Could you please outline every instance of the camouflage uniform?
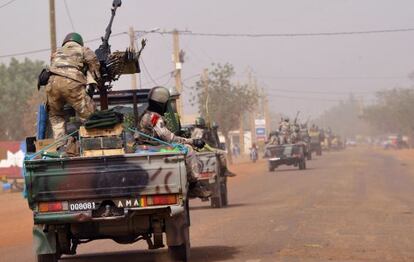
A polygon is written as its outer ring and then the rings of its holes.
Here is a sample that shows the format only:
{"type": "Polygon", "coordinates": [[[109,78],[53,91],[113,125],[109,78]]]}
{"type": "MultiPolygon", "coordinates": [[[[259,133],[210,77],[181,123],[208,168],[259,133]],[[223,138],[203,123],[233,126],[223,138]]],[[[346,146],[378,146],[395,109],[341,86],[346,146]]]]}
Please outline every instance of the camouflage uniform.
{"type": "Polygon", "coordinates": [[[291,136],[290,138],[291,130],[291,126],[289,122],[288,121],[284,121],[280,123],[279,128],[279,140],[281,144],[291,143],[291,136]]]}
{"type": "Polygon", "coordinates": [[[205,133],[203,128],[195,127],[193,131],[191,133],[191,138],[196,139],[204,139],[205,137],[205,133]]]}
{"type": "Polygon", "coordinates": [[[63,108],[66,103],[74,108],[81,120],[86,120],[95,110],[95,106],[92,99],[86,94],[86,85],[94,83],[101,77],[99,72],[100,64],[95,54],[91,49],[84,47],[74,41],[69,41],[60,48],[58,48],[56,52],[52,54],[50,70],[52,74],[46,87],[47,102],[49,118],[52,126],[53,136],[56,139],[63,136],[65,132],[64,124],[65,125],[63,108]]]}
{"type": "Polygon", "coordinates": [[[193,143],[193,139],[184,138],[184,137],[177,136],[168,129],[162,116],[156,112],[152,112],[147,110],[142,116],[139,125],[140,131],[148,135],[166,142],[171,143],[177,143],[184,144],[188,150],[186,158],[186,162],[188,174],[188,178],[190,182],[195,182],[199,176],[200,172],[200,167],[197,160],[195,153],[191,145],[193,143]]]}

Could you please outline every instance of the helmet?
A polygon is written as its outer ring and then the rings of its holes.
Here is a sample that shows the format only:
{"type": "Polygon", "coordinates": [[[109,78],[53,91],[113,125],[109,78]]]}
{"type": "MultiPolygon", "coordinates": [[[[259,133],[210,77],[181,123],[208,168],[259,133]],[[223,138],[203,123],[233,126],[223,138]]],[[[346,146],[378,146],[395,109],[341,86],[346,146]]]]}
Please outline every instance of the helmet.
{"type": "Polygon", "coordinates": [[[67,34],[64,40],[63,41],[62,46],[66,44],[67,42],[72,41],[77,43],[81,45],[82,47],[84,44],[84,43],[81,35],[77,33],[73,32],[68,34],[67,34]]]}
{"type": "Polygon", "coordinates": [[[200,117],[197,117],[195,121],[195,125],[198,127],[205,127],[206,124],[204,118],[200,117]]]}
{"type": "Polygon", "coordinates": [[[168,89],[164,87],[160,86],[156,86],[158,87],[153,87],[150,91],[148,95],[148,99],[149,103],[148,110],[154,112],[164,115],[167,109],[167,105],[170,98],[170,94],[168,89]]]}
{"type": "Polygon", "coordinates": [[[289,117],[285,117],[284,120],[285,122],[289,122],[289,117]]]}

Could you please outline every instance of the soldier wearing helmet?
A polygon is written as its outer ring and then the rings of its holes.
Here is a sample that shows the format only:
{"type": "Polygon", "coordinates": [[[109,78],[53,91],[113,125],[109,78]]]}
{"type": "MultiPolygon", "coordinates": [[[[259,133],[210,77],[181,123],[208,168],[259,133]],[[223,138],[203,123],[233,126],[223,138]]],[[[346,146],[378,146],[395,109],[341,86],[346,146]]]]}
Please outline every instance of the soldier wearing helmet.
{"type": "Polygon", "coordinates": [[[220,143],[219,138],[217,132],[218,127],[216,123],[214,123],[211,129],[207,127],[205,120],[201,117],[197,117],[195,121],[195,127],[190,136],[194,139],[202,139],[207,142],[211,149],[219,155],[220,165],[223,176],[233,177],[237,175],[229,170],[227,166],[226,155],[223,150],[217,149],[220,147],[220,143]]]}
{"type": "Polygon", "coordinates": [[[100,79],[100,64],[95,54],[91,49],[84,47],[84,43],[82,37],[77,33],[70,33],[65,38],[61,46],[52,54],[50,68],[51,75],[46,88],[47,103],[49,118],[53,132],[53,137],[57,139],[63,136],[65,132],[65,123],[63,111],[64,104],[68,104],[74,108],[81,120],[86,120],[95,110],[95,106],[92,99],[87,95],[86,88],[88,84],[96,84],[100,79]]]}
{"type": "Polygon", "coordinates": [[[169,143],[178,143],[186,145],[188,152],[186,158],[186,166],[187,166],[190,194],[197,197],[204,198],[211,196],[211,192],[204,188],[197,180],[200,173],[200,168],[193,149],[192,146],[199,148],[204,148],[205,142],[201,139],[184,138],[176,135],[167,128],[165,121],[163,117],[167,110],[167,106],[170,98],[170,94],[167,88],[158,86],[151,89],[148,96],[148,107],[140,118],[139,129],[144,133],[153,137],[169,143]]]}
{"type": "Polygon", "coordinates": [[[200,117],[197,117],[195,121],[195,127],[191,134],[191,137],[194,138],[200,139],[204,139],[206,138],[206,134],[205,130],[206,128],[206,124],[204,118],[200,117]]]}

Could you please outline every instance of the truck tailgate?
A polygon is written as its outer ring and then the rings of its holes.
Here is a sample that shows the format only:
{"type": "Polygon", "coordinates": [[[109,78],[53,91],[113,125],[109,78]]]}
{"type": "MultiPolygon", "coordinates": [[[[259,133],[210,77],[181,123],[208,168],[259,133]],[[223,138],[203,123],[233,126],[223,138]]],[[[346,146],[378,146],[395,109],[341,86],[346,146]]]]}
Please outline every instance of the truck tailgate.
{"type": "Polygon", "coordinates": [[[65,158],[59,159],[35,160],[25,161],[26,175],[26,183],[28,194],[29,202],[100,198],[111,197],[122,197],[142,195],[157,194],[184,193],[186,185],[186,173],[183,155],[178,153],[153,153],[146,155],[131,154],[112,156],[65,158]]]}

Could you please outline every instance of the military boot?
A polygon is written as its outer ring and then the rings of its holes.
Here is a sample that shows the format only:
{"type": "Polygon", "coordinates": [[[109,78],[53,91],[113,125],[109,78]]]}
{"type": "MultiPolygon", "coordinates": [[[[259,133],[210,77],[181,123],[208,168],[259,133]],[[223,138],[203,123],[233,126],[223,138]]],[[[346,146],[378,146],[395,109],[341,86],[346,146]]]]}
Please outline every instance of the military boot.
{"type": "Polygon", "coordinates": [[[197,197],[202,199],[210,197],[212,194],[212,192],[202,185],[200,182],[197,181],[195,182],[190,183],[189,188],[188,196],[191,198],[195,198],[197,197]]]}
{"type": "Polygon", "coordinates": [[[227,177],[234,177],[237,175],[226,168],[223,173],[224,176],[227,177]]]}

